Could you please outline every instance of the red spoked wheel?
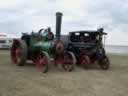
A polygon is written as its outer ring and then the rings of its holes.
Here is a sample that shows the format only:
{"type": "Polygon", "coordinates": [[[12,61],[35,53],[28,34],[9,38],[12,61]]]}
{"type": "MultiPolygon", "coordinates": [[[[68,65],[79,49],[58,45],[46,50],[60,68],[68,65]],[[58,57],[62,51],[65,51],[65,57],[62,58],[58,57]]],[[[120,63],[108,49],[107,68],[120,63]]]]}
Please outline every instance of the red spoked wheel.
{"type": "Polygon", "coordinates": [[[69,72],[71,72],[74,68],[75,63],[76,65],[76,59],[75,55],[71,52],[68,52],[64,53],[64,58],[62,66],[64,69],[65,70],[69,72]]]}
{"type": "Polygon", "coordinates": [[[50,63],[50,58],[48,54],[49,53],[42,51],[44,52],[40,52],[37,56],[36,63],[37,70],[42,73],[44,73],[48,72],[48,66],[50,63]]]}
{"type": "Polygon", "coordinates": [[[27,47],[26,43],[22,40],[14,40],[14,41],[11,48],[11,61],[15,64],[19,66],[23,66],[25,63],[27,59],[27,47]]]}
{"type": "Polygon", "coordinates": [[[89,56],[85,55],[82,55],[80,58],[81,65],[86,69],[87,69],[87,65],[91,64],[90,63],[90,59],[89,56]]]}
{"type": "Polygon", "coordinates": [[[107,56],[106,56],[101,60],[99,60],[99,64],[102,69],[105,70],[109,69],[110,65],[110,62],[107,56]]]}

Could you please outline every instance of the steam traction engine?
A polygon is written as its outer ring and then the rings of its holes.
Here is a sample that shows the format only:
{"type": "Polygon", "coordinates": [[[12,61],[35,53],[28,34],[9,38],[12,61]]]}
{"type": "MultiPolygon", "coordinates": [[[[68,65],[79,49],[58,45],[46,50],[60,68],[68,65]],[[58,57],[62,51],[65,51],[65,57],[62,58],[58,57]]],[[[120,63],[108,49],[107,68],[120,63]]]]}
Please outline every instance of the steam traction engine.
{"type": "Polygon", "coordinates": [[[21,38],[22,39],[15,39],[13,42],[13,44],[11,50],[11,59],[13,63],[19,66],[23,66],[27,60],[31,60],[35,63],[37,68],[39,71],[44,73],[48,71],[48,67],[51,63],[51,58],[54,58],[54,64],[56,65],[61,64],[63,69],[64,68],[67,71],[72,71],[76,62],[76,61],[75,57],[73,53],[65,50],[64,43],[60,38],[61,38],[60,31],[61,33],[61,21],[62,13],[58,12],[56,14],[56,36],[52,33],[50,28],[46,29],[40,29],[38,33],[31,32],[33,33],[29,34],[24,33],[21,38]]]}
{"type": "Polygon", "coordinates": [[[82,31],[78,31],[70,32],[69,34],[68,41],[67,50],[72,51],[75,55],[77,59],[77,64],[80,64],[86,68],[87,68],[87,65],[92,64],[94,64],[95,61],[98,61],[98,63],[102,69],[107,70],[109,67],[110,63],[105,51],[103,44],[103,35],[107,35],[107,33],[103,32],[103,28],[101,28],[99,29],[95,31],[96,30],[91,30],[87,31],[87,30],[82,31]]]}

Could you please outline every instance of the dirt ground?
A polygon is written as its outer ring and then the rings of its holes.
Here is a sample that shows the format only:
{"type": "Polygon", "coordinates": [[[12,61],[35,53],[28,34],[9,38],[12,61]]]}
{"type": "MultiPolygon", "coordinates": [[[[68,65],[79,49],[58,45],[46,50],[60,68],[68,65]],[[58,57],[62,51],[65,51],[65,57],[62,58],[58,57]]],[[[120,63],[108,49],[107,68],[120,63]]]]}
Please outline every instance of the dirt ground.
{"type": "Polygon", "coordinates": [[[55,68],[53,65],[51,65],[48,73],[42,75],[38,73],[35,67],[35,65],[31,64],[27,64],[23,67],[19,67],[13,64],[12,65],[10,61],[9,52],[7,51],[0,51],[0,96],[128,96],[128,54],[127,56],[123,55],[109,55],[109,57],[111,61],[111,66],[109,70],[105,71],[104,71],[99,68],[95,66],[92,66],[87,70],[84,69],[76,66],[75,70],[72,72],[66,72],[62,69],[55,68]]]}

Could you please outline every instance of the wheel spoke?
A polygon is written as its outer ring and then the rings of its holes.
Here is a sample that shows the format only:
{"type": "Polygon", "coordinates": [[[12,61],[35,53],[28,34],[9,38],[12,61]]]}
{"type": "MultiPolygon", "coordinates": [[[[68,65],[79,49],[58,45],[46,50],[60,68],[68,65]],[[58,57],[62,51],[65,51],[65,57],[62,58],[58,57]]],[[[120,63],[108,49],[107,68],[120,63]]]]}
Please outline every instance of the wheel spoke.
{"type": "Polygon", "coordinates": [[[48,71],[48,69],[49,59],[48,54],[41,52],[43,53],[40,53],[37,57],[36,65],[39,72],[43,72],[44,73],[48,71]]]}
{"type": "Polygon", "coordinates": [[[23,66],[27,59],[27,46],[25,42],[26,41],[21,40],[17,40],[13,42],[10,54],[11,54],[11,59],[13,63],[19,66],[23,66]]]}
{"type": "Polygon", "coordinates": [[[63,68],[67,71],[72,71],[74,67],[74,65],[76,62],[76,60],[74,54],[70,52],[66,52],[68,53],[65,53],[64,58],[63,68]]]}

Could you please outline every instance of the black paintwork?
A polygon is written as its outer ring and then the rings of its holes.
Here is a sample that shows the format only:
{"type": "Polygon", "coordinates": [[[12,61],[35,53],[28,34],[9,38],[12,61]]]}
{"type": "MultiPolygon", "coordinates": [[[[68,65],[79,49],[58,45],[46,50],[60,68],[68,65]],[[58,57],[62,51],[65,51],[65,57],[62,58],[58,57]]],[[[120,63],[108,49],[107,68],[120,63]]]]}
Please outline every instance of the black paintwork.
{"type": "Polygon", "coordinates": [[[67,50],[72,51],[74,54],[75,52],[76,57],[78,57],[82,54],[83,54],[81,50],[82,49],[83,49],[89,52],[90,51],[94,53],[95,56],[96,54],[96,57],[100,59],[101,58],[105,56],[105,51],[103,47],[102,39],[103,35],[107,35],[107,33],[103,32],[103,28],[101,28],[95,31],[96,30],[85,30],[77,31],[69,32],[69,35],[65,36],[66,41],[67,40],[65,45],[67,50]],[[99,36],[99,38],[97,41],[96,36],[99,36]],[[83,37],[82,39],[81,41],[81,37],[83,37]],[[101,50],[101,54],[100,52],[101,50]]]}
{"type": "Polygon", "coordinates": [[[57,12],[56,15],[56,39],[59,40],[60,39],[61,31],[61,25],[62,17],[62,13],[61,12],[57,12]]]}

